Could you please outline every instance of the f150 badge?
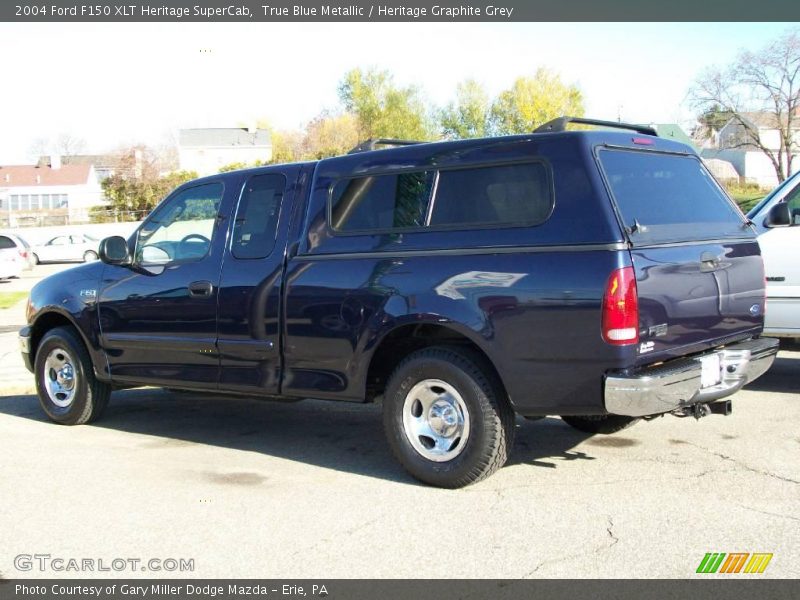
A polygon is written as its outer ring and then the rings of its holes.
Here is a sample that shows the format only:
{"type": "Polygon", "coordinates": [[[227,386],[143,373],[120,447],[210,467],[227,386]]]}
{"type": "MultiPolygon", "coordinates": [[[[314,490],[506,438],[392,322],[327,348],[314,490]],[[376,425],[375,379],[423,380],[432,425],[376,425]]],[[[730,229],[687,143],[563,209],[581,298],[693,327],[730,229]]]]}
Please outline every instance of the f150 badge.
{"type": "Polygon", "coordinates": [[[79,296],[87,300],[92,300],[96,299],[96,293],[97,293],[96,289],[83,289],[79,291],[79,296]]]}

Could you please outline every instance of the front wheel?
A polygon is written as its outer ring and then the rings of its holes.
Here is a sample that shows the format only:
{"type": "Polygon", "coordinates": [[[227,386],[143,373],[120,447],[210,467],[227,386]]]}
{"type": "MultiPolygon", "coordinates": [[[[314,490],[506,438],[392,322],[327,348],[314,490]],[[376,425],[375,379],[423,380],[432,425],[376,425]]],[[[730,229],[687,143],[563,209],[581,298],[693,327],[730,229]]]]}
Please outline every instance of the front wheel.
{"type": "Polygon", "coordinates": [[[92,251],[86,251],[83,256],[83,261],[86,262],[90,262],[98,260],[98,255],[96,252],[92,251]]]}
{"type": "Polygon", "coordinates": [[[462,487],[488,477],[505,463],[513,443],[514,429],[514,413],[497,378],[482,357],[460,348],[432,347],[412,353],[396,368],[387,385],[383,403],[383,419],[386,436],[394,455],[409,473],[417,479],[432,485],[448,488],[462,487]]]}
{"type": "Polygon", "coordinates": [[[641,418],[619,415],[591,415],[589,416],[561,416],[562,420],[572,427],[580,431],[591,434],[613,434],[632,426],[638,422],[641,418]]]}
{"type": "Polygon", "coordinates": [[[88,423],[98,418],[107,405],[111,387],[95,378],[90,357],[82,341],[73,329],[66,327],[58,327],[47,332],[41,341],[35,355],[35,379],[40,404],[49,418],[58,423],[71,425],[88,423]]]}

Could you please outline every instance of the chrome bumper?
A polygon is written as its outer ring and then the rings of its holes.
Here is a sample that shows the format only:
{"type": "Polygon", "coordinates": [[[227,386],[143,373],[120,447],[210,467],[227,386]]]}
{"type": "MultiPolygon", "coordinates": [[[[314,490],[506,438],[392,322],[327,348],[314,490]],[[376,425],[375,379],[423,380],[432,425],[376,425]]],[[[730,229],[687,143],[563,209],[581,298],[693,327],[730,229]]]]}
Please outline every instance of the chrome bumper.
{"type": "Polygon", "coordinates": [[[605,377],[605,407],[608,413],[637,417],[665,413],[693,404],[713,402],[729,396],[756,379],[770,368],[778,351],[778,341],[770,338],[759,338],[729,345],[724,348],[686,359],[677,359],[632,375],[610,374],[605,377]],[[719,354],[721,374],[719,383],[703,388],[701,381],[703,360],[719,354]]]}

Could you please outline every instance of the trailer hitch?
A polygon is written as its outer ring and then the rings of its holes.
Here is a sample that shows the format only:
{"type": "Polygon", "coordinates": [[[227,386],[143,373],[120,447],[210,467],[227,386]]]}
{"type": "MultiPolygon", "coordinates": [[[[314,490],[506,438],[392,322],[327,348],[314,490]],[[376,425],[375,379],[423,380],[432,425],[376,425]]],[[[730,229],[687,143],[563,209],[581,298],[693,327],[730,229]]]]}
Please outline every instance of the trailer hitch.
{"type": "Polygon", "coordinates": [[[671,413],[678,417],[693,417],[697,420],[711,414],[719,414],[727,416],[732,414],[732,403],[729,399],[725,401],[709,403],[699,403],[683,407],[671,413]]]}

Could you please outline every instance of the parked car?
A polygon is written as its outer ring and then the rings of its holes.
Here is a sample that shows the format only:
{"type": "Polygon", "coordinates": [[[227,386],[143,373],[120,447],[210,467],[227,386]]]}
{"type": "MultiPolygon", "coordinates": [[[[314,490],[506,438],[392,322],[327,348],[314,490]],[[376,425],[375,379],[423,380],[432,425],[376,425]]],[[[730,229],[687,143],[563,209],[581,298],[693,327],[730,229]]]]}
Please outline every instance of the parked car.
{"type": "Polygon", "coordinates": [[[764,335],[786,338],[800,339],[800,244],[800,171],[777,187],[748,213],[748,217],[753,223],[759,234],[758,238],[765,264],[767,300],[764,335]]]}
{"type": "Polygon", "coordinates": [[[31,252],[31,248],[27,241],[16,233],[6,232],[0,233],[0,247],[7,248],[15,248],[14,259],[20,268],[20,271],[24,271],[31,270],[35,263],[31,252]]]}
{"type": "Polygon", "coordinates": [[[58,235],[43,244],[34,246],[32,250],[36,264],[55,262],[88,262],[97,260],[98,254],[99,240],[85,234],[58,235]]]}
{"type": "Polygon", "coordinates": [[[99,418],[114,388],[147,385],[285,400],[312,398],[369,403],[381,399],[385,434],[395,456],[411,475],[429,484],[458,488],[488,476],[504,464],[513,445],[515,416],[559,415],[569,425],[586,433],[614,433],[641,420],[664,414],[700,417],[731,412],[729,396],[770,368],[777,352],[777,340],[762,337],[765,274],[755,233],[689,146],[659,137],[648,127],[562,117],[527,135],[431,143],[369,142],[342,156],[299,164],[284,164],[218,174],[186,183],[166,197],[128,240],[113,236],[100,243],[100,261],[45,278],[31,292],[27,326],[19,332],[23,361],[34,374],[41,407],[52,420],[69,425],[99,418]],[[618,129],[566,131],[570,122],[618,129]]]}
{"type": "Polygon", "coordinates": [[[16,247],[7,236],[0,235],[0,280],[4,280],[21,276],[22,271],[22,267],[18,257],[18,252],[16,247]]]}

